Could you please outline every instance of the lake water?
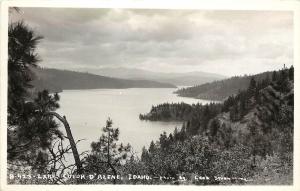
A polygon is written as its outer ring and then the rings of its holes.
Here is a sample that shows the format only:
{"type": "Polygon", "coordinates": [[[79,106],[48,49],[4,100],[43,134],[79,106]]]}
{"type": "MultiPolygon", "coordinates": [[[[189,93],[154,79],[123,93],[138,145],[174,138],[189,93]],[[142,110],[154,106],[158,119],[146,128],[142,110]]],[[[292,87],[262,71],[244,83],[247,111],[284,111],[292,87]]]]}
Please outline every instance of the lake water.
{"type": "Polygon", "coordinates": [[[181,128],[182,123],[178,122],[159,122],[143,121],[139,120],[139,114],[149,112],[152,105],[155,105],[167,102],[171,103],[184,102],[190,104],[200,102],[204,104],[210,102],[208,101],[190,98],[179,97],[172,93],[177,89],[169,88],[132,88],[128,89],[104,89],[82,90],[65,90],[60,94],[61,100],[59,101],[60,105],[59,114],[65,115],[71,127],[74,139],[86,139],[78,144],[79,153],[90,149],[90,142],[98,140],[102,133],[102,128],[105,124],[109,116],[113,121],[113,127],[119,128],[120,132],[119,141],[125,144],[130,143],[137,155],[140,155],[143,145],[147,148],[152,140],[156,141],[159,137],[159,135],[165,131],[169,133],[174,131],[175,127],[181,128]]]}

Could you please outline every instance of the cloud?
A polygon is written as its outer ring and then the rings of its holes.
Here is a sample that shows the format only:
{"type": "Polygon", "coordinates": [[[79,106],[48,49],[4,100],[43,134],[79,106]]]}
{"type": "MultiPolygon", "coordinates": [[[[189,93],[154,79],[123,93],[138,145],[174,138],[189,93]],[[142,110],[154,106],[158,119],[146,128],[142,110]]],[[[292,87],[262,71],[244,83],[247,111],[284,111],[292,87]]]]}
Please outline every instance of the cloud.
{"type": "Polygon", "coordinates": [[[169,71],[178,72],[185,71],[206,70],[215,71],[227,75],[243,74],[245,72],[251,72],[256,73],[261,72],[265,69],[278,69],[284,64],[289,65],[293,63],[293,17],[292,12],[284,11],[215,11],[193,10],[165,10],[143,9],[99,9],[33,8],[22,8],[23,14],[12,13],[10,20],[15,21],[24,19],[26,23],[45,38],[38,48],[43,61],[42,65],[46,67],[54,67],[75,70],[79,68],[89,70],[101,67],[136,67],[156,71],[169,71]],[[215,70],[222,67],[222,70],[215,70]]]}

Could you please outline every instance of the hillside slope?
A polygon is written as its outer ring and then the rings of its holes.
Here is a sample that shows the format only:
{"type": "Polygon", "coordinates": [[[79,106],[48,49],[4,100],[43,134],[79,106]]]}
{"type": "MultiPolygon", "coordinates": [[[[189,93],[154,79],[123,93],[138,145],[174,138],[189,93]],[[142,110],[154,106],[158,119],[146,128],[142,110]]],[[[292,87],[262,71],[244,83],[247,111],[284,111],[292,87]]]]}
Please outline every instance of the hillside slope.
{"type": "Polygon", "coordinates": [[[198,71],[194,72],[177,73],[165,72],[154,72],[146,70],[131,68],[127,68],[121,67],[119,68],[104,68],[93,70],[94,71],[89,71],[90,73],[98,75],[102,75],[116,78],[145,80],[152,80],[164,83],[169,83],[180,86],[192,86],[198,84],[203,84],[208,82],[212,82],[216,80],[226,79],[225,78],[227,77],[217,74],[211,73],[198,71]]]}
{"type": "Polygon", "coordinates": [[[183,97],[191,97],[200,99],[217,100],[223,100],[227,98],[229,96],[237,94],[239,90],[243,90],[247,88],[251,78],[253,78],[257,81],[260,81],[267,78],[268,77],[270,78],[272,74],[271,72],[265,72],[263,73],[251,76],[246,76],[232,77],[228,79],[213,82],[186,88],[178,89],[175,93],[183,97]]]}
{"type": "Polygon", "coordinates": [[[51,92],[61,92],[62,90],[77,89],[109,89],[130,88],[177,88],[174,85],[166,83],[162,83],[154,81],[144,80],[131,80],[102,76],[86,73],[77,72],[64,70],[50,69],[36,69],[32,71],[36,74],[36,76],[32,83],[34,87],[38,90],[47,89],[51,92]]]}
{"type": "Polygon", "coordinates": [[[192,176],[196,174],[204,175],[210,177],[209,181],[198,183],[201,184],[264,184],[271,185],[286,184],[290,185],[293,184],[293,167],[294,101],[294,72],[292,66],[289,70],[285,68],[279,71],[274,71],[274,76],[272,80],[264,79],[257,82],[252,78],[247,88],[241,91],[234,96],[231,96],[222,103],[216,104],[211,103],[206,105],[196,104],[190,105],[181,103],[175,104],[161,104],[157,106],[153,106],[148,114],[140,115],[140,120],[180,120],[185,122],[181,130],[175,129],[174,133],[168,135],[164,132],[156,143],[152,142],[148,150],[144,149],[142,155],[142,161],[149,163],[155,163],[159,159],[162,161],[168,161],[165,166],[157,164],[158,168],[149,165],[150,170],[178,174],[183,170],[186,176],[192,176]],[[241,177],[248,180],[247,182],[235,180],[224,182],[214,179],[215,176],[234,177],[241,177]],[[186,173],[186,169],[191,169],[187,172],[186,173]],[[180,164],[180,167],[175,165],[180,164]]]}
{"type": "MultiPolygon", "coordinates": [[[[226,111],[221,113],[213,119],[218,125],[218,130],[212,134],[212,123],[209,124],[208,129],[209,134],[211,134],[213,139],[218,140],[223,140],[223,142],[229,141],[233,144],[239,142],[239,143],[248,144],[253,135],[253,133],[259,135],[269,134],[273,131],[284,131],[286,130],[291,133],[293,132],[293,123],[294,105],[293,101],[294,97],[294,92],[293,81],[288,81],[286,84],[286,91],[281,91],[277,84],[272,83],[266,87],[259,91],[257,98],[252,97],[250,98],[251,102],[249,107],[242,115],[241,110],[235,110],[236,105],[242,105],[241,101],[238,101],[233,105],[226,111]],[[230,137],[230,140],[224,140],[224,136],[221,135],[225,129],[229,130],[232,134],[232,137],[230,137]]],[[[270,140],[270,143],[275,140],[270,140]]],[[[268,150],[263,151],[268,153],[268,150]]]]}

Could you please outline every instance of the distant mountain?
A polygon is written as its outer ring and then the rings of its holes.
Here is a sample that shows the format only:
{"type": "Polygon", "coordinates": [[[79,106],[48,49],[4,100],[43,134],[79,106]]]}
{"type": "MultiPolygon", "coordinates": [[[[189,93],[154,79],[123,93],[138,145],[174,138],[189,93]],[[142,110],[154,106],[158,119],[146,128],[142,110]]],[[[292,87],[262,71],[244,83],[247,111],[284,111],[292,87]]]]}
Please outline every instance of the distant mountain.
{"type": "Polygon", "coordinates": [[[162,83],[154,81],[146,80],[132,80],[117,78],[107,77],[93,74],[78,72],[64,70],[52,69],[43,69],[40,68],[36,69],[32,69],[35,75],[35,79],[33,80],[32,84],[35,88],[34,89],[40,90],[47,89],[51,92],[61,92],[62,90],[75,89],[109,89],[130,88],[177,88],[173,85],[168,83],[162,83]]]}
{"type": "MultiPolygon", "coordinates": [[[[95,69],[88,72],[98,75],[128,79],[139,79],[159,81],[159,82],[168,83],[174,84],[180,86],[190,86],[198,84],[201,84],[214,81],[216,80],[225,79],[226,77],[218,74],[196,71],[197,72],[178,73],[156,72],[154,72],[140,69],[128,68],[118,67],[120,68],[107,68],[95,69]]],[[[81,71],[86,71],[86,69],[81,69],[81,71]]]]}
{"type": "Polygon", "coordinates": [[[240,91],[238,90],[243,90],[247,88],[252,77],[257,81],[260,81],[264,79],[268,76],[271,77],[272,72],[270,72],[259,73],[261,74],[240,76],[233,77],[226,79],[204,84],[186,88],[178,89],[175,93],[183,97],[190,97],[202,99],[217,100],[223,100],[232,95],[236,94],[240,91]]]}

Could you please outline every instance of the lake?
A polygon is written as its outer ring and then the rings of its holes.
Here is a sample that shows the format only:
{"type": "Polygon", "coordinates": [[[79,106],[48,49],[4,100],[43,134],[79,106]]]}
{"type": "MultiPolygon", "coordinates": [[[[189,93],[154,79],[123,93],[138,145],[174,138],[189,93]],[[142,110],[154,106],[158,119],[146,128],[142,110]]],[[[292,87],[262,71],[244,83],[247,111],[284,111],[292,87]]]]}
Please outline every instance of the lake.
{"type": "Polygon", "coordinates": [[[92,141],[97,141],[102,133],[102,129],[105,125],[109,116],[113,122],[113,127],[119,128],[120,132],[119,141],[125,144],[130,143],[138,157],[141,153],[143,145],[147,148],[152,140],[157,141],[160,135],[165,130],[168,134],[174,131],[175,127],[181,128],[182,122],[160,122],[142,121],[138,118],[140,113],[146,113],[150,111],[152,105],[155,105],[167,102],[171,103],[184,102],[190,104],[200,102],[204,104],[211,102],[209,101],[190,98],[180,97],[172,93],[177,89],[169,88],[131,88],[129,89],[103,89],[81,90],[65,90],[60,94],[60,108],[57,112],[62,115],[65,115],[70,125],[75,140],[82,139],[86,139],[78,144],[79,153],[90,149],[90,145],[92,141]]]}

